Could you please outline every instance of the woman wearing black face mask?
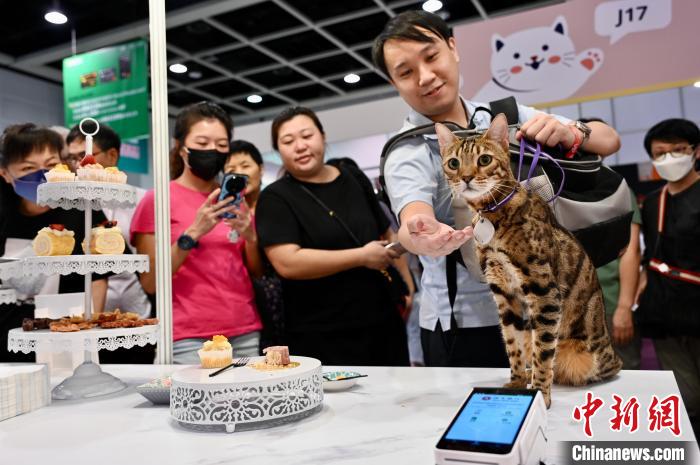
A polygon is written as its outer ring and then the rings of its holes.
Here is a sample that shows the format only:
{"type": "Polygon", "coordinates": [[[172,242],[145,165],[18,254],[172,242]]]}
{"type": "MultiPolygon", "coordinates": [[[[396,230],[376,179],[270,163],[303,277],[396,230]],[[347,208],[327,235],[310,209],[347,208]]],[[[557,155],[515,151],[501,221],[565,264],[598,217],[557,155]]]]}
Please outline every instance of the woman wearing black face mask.
{"type": "MultiPolygon", "coordinates": [[[[32,241],[39,230],[52,224],[61,224],[76,235],[73,254],[82,254],[81,245],[84,235],[84,213],[78,210],[53,209],[35,203],[39,183],[44,181],[43,170],[51,169],[60,162],[59,156],[64,144],[61,136],[51,130],[29,123],[7,126],[0,139],[0,256],[10,258],[33,256],[32,241]]],[[[65,276],[43,277],[39,276],[12,278],[8,284],[15,288],[20,300],[18,304],[0,305],[0,362],[34,361],[34,354],[14,354],[6,350],[8,330],[22,325],[23,318],[34,318],[34,306],[31,300],[36,294],[46,294],[84,292],[84,277],[75,273],[65,276]]],[[[102,311],[107,287],[104,275],[93,275],[93,301],[95,311],[102,311]]],[[[106,220],[102,211],[95,211],[92,224],[96,225],[106,220]]]]}
{"type": "MultiPolygon", "coordinates": [[[[216,179],[223,167],[229,154],[229,143],[232,131],[232,120],[219,105],[204,102],[185,107],[176,118],[175,143],[171,153],[171,176],[174,180],[170,184],[172,262],[173,284],[173,350],[175,363],[200,364],[197,352],[205,341],[215,335],[225,335],[231,343],[237,356],[258,354],[259,333],[262,326],[254,302],[254,296],[250,276],[261,276],[262,268],[255,231],[245,201],[239,207],[229,206],[230,200],[218,201],[219,187],[216,179]],[[221,215],[226,212],[236,214],[233,220],[222,220],[221,215]]],[[[154,195],[152,190],[146,195],[137,208],[131,223],[132,243],[140,253],[150,255],[152,272],[141,274],[141,282],[147,293],[155,292],[155,224],[154,195]]]]}

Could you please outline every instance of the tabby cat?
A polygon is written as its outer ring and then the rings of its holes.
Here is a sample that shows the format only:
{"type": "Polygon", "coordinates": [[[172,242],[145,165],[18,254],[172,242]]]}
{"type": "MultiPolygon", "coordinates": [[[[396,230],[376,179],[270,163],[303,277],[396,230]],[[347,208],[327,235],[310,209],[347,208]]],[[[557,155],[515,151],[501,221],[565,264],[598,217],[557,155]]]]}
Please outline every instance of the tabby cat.
{"type": "Polygon", "coordinates": [[[493,237],[487,233],[483,244],[476,243],[480,264],[497,304],[511,370],[510,382],[505,387],[540,389],[547,405],[551,405],[551,383],[579,386],[613,377],[621,369],[622,363],[614,351],[606,326],[603,297],[593,264],[573,235],[559,224],[547,203],[536,194],[530,193],[517,182],[511,170],[508,146],[508,127],[506,117],[501,114],[495,117],[485,135],[475,138],[463,139],[456,136],[444,125],[436,124],[444,172],[451,187],[453,197],[462,197],[476,214],[477,221],[482,218],[494,227],[493,237]]]}

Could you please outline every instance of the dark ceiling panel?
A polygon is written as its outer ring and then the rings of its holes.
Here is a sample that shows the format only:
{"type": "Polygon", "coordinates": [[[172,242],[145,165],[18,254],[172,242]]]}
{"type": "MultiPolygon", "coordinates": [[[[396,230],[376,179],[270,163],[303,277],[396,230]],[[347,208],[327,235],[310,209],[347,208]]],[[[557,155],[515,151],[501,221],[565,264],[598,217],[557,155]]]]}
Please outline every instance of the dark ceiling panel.
{"type": "Polygon", "coordinates": [[[178,107],[182,107],[194,103],[200,102],[206,99],[205,98],[196,94],[191,93],[183,90],[181,90],[168,94],[168,104],[178,107]]]}
{"type": "Polygon", "coordinates": [[[167,30],[166,37],[168,43],[192,53],[199,52],[211,48],[235,43],[239,43],[234,38],[202,21],[195,21],[195,22],[167,30]]]}
{"type": "Polygon", "coordinates": [[[270,108],[283,105],[288,105],[287,102],[270,95],[262,95],[263,100],[259,103],[254,104],[250,103],[245,99],[238,100],[235,103],[253,110],[259,109],[270,108]]]}
{"type": "Polygon", "coordinates": [[[367,48],[361,49],[354,51],[357,53],[361,56],[363,57],[371,63],[373,63],[372,58],[372,49],[373,48],[369,47],[367,48]]]}
{"type": "Polygon", "coordinates": [[[183,63],[189,70],[185,73],[174,73],[168,70],[168,76],[169,78],[182,83],[191,83],[203,80],[222,76],[218,73],[205,66],[199,64],[193,61],[184,61],[183,63]],[[192,73],[200,73],[198,75],[192,73]]]}
{"type": "Polygon", "coordinates": [[[241,48],[215,55],[211,61],[235,73],[242,73],[249,69],[267,65],[275,63],[275,60],[263,53],[251,47],[241,48]]]}
{"type": "MultiPolygon", "coordinates": [[[[444,17],[443,18],[452,23],[458,21],[470,18],[479,18],[480,16],[476,9],[470,1],[460,0],[442,0],[443,8],[437,13],[444,17]]],[[[389,6],[397,13],[410,10],[422,10],[423,1],[419,1],[414,3],[397,7],[392,7],[391,4],[389,6]]],[[[482,1],[480,2],[488,11],[488,6],[493,0],[482,1]]]]}
{"type": "Polygon", "coordinates": [[[61,25],[54,25],[44,20],[43,15],[54,8],[54,0],[31,0],[31,2],[1,2],[2,18],[0,26],[0,52],[14,56],[24,55],[61,44],[71,44],[71,28],[76,28],[78,41],[84,37],[124,26],[137,21],[147,19],[148,11],[148,3],[141,0],[104,1],[64,0],[60,2],[61,10],[68,18],[68,23],[61,25]]]}
{"type": "Polygon", "coordinates": [[[247,93],[248,93],[254,89],[252,87],[231,78],[227,78],[226,80],[198,87],[197,88],[204,91],[218,96],[224,98],[247,93]]]}
{"type": "Polygon", "coordinates": [[[314,0],[286,0],[286,3],[298,10],[311,20],[317,21],[334,17],[344,14],[368,8],[377,7],[377,4],[372,0],[314,0]]]}
{"type": "Polygon", "coordinates": [[[355,90],[365,89],[389,84],[389,82],[374,72],[369,72],[360,75],[360,81],[354,84],[345,83],[342,78],[330,81],[330,83],[348,92],[351,92],[355,90]]]}
{"type": "Polygon", "coordinates": [[[303,24],[282,8],[270,1],[258,3],[245,8],[239,9],[214,17],[214,19],[218,20],[224,24],[248,38],[252,38],[271,33],[299,26],[303,24]]]}
{"type": "Polygon", "coordinates": [[[309,31],[261,43],[264,46],[287,59],[293,59],[308,55],[333,50],[335,46],[315,31],[309,31]]]}
{"type": "Polygon", "coordinates": [[[288,67],[280,67],[272,70],[245,76],[250,80],[269,88],[277,87],[300,82],[310,79],[302,74],[288,67]]]}
{"type": "Polygon", "coordinates": [[[349,21],[338,23],[325,27],[327,31],[340,40],[346,45],[352,45],[370,41],[373,41],[382,30],[390,18],[385,12],[380,12],[371,15],[358,18],[349,21]]]}
{"type": "Polygon", "coordinates": [[[245,112],[234,107],[230,105],[228,105],[224,103],[220,103],[220,104],[229,114],[234,116],[237,115],[241,115],[245,113],[245,112]]]}
{"type": "Polygon", "coordinates": [[[298,102],[337,95],[335,92],[320,84],[312,84],[312,85],[300,87],[281,92],[288,97],[293,99],[298,102]]]}
{"type": "Polygon", "coordinates": [[[365,66],[347,54],[341,54],[298,64],[300,66],[314,74],[320,77],[328,76],[345,72],[354,71],[365,69],[365,66]]]}

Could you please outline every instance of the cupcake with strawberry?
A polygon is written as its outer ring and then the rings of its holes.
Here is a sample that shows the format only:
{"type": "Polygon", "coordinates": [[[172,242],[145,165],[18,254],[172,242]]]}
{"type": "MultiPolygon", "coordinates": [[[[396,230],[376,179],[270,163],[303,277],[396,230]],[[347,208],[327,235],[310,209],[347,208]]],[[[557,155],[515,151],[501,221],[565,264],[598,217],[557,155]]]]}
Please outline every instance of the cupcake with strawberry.
{"type": "Polygon", "coordinates": [[[106,175],[104,167],[98,163],[93,155],[87,155],[81,160],[77,171],[77,179],[83,181],[96,181],[101,182],[106,181],[106,175]]]}

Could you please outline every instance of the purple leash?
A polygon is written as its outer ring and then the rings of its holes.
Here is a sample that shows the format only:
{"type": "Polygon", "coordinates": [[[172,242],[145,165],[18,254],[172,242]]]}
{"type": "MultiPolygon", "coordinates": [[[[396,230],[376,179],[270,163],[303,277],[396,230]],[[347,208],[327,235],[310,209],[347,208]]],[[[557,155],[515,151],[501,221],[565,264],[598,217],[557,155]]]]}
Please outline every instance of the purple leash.
{"type": "MultiPolygon", "coordinates": [[[[519,184],[520,180],[521,172],[526,147],[533,152],[533,159],[527,176],[526,185],[526,189],[529,189],[530,181],[535,170],[538,162],[541,156],[553,162],[562,172],[562,180],[558,191],[551,199],[547,200],[548,203],[554,201],[560,194],[563,188],[565,180],[565,171],[557,161],[557,160],[548,154],[542,151],[539,143],[534,147],[526,143],[524,138],[521,138],[520,145],[517,180],[519,184]]],[[[506,203],[514,196],[517,189],[517,185],[510,194],[509,194],[503,199],[492,206],[485,208],[485,211],[490,212],[495,212],[506,203]]]]}

